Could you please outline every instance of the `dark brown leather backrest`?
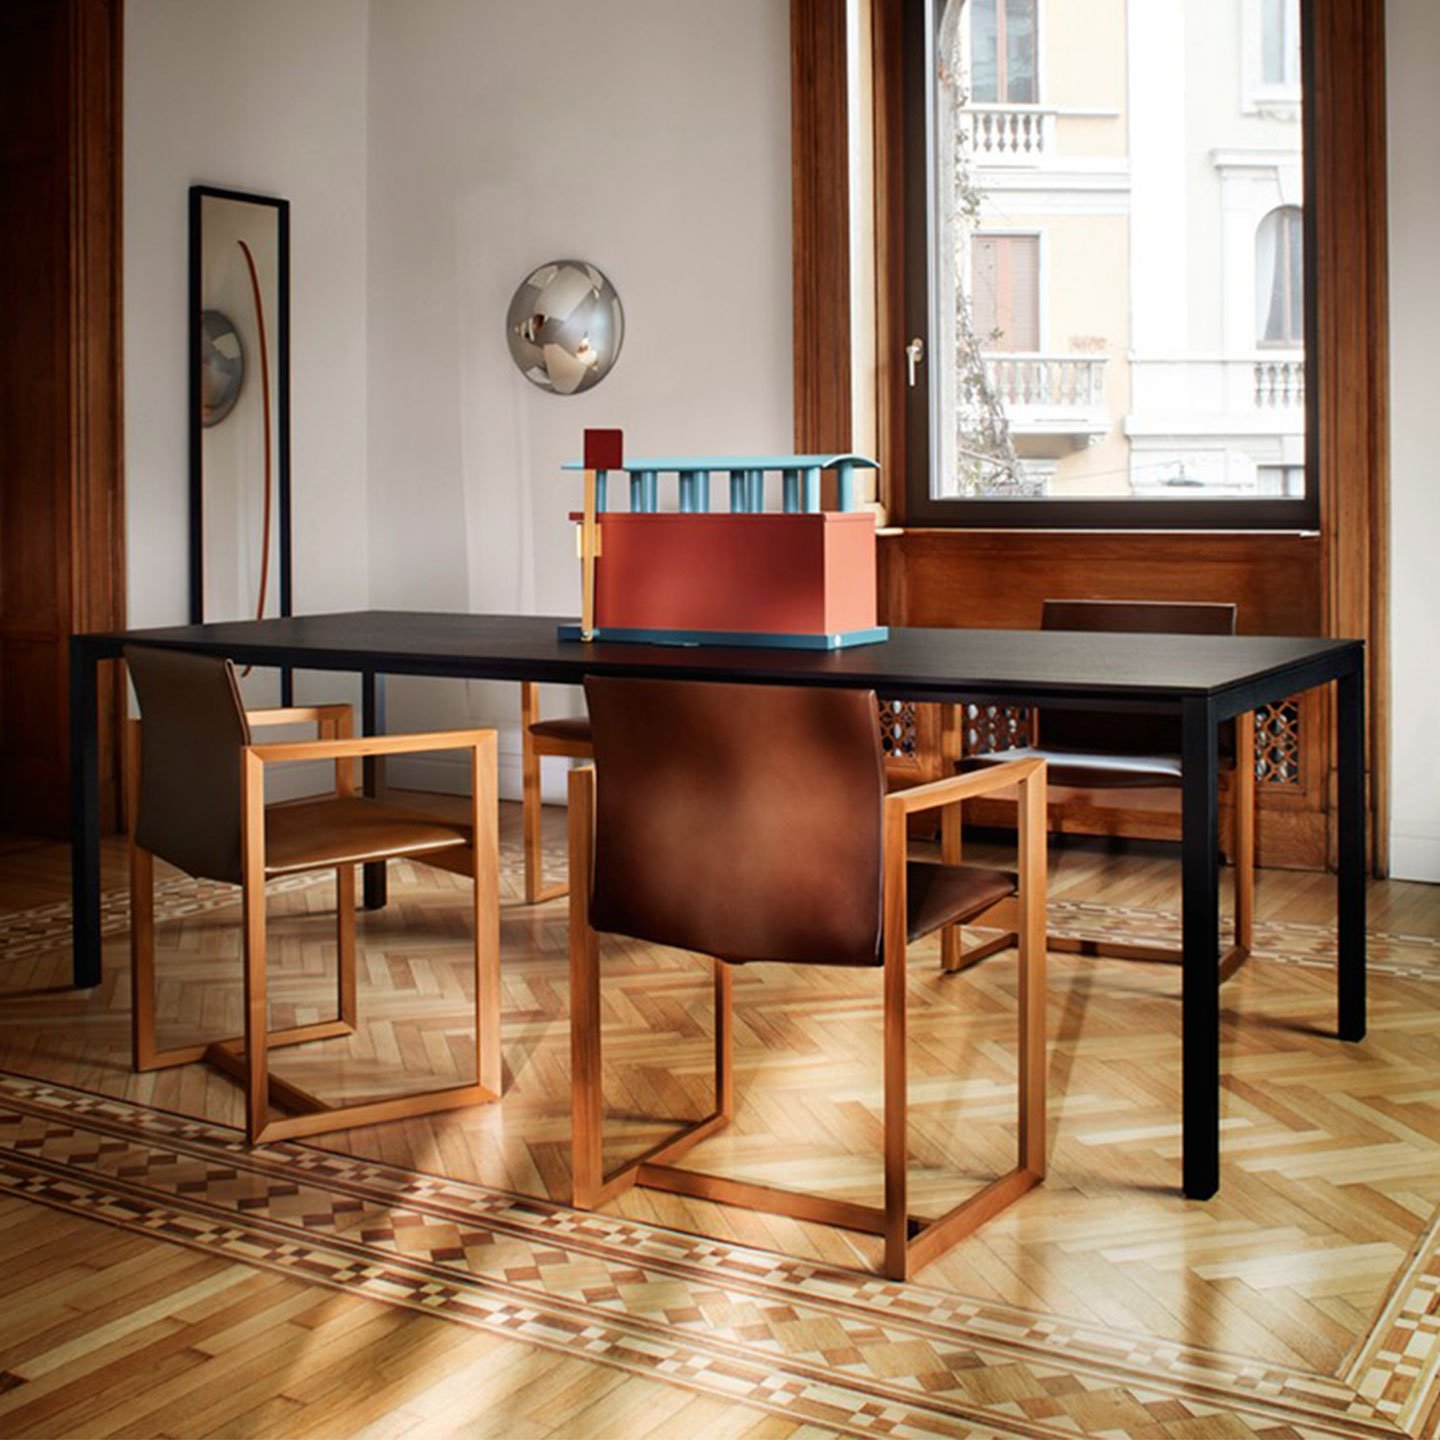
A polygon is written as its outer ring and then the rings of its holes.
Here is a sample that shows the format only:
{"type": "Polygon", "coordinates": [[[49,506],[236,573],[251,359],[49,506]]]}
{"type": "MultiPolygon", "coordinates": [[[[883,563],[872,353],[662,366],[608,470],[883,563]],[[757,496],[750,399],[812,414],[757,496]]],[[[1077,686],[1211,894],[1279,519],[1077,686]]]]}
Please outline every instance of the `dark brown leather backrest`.
{"type": "Polygon", "coordinates": [[[883,771],[874,693],[792,687],[591,678],[584,682],[592,725],[597,785],[596,846],[591,918],[595,928],[735,961],[768,960],[833,964],[877,964],[881,947],[883,771]]]}
{"type": "MultiPolygon", "coordinates": [[[[1234,635],[1237,607],[1227,603],[1206,603],[1047,599],[1042,606],[1042,630],[1189,635],[1234,635]]],[[[1149,755],[1175,755],[1180,753],[1180,730],[1178,717],[1082,710],[1048,706],[1041,711],[1038,729],[1041,746],[1102,753],[1149,755]]]]}
{"type": "Polygon", "coordinates": [[[251,740],[232,665],[222,658],[131,645],[124,650],[141,711],[141,767],[136,843],[193,876],[236,883],[241,881],[241,810],[240,749],[251,740]]]}

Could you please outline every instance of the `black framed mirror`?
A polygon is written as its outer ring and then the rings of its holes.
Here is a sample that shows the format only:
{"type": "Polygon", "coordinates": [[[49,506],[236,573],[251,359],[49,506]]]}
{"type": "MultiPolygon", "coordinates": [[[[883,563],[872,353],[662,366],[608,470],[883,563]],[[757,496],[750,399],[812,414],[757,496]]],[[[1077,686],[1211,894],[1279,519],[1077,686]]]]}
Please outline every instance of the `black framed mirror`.
{"type": "Polygon", "coordinates": [[[290,203],[285,199],[197,184],[189,190],[189,283],[190,619],[192,623],[285,616],[292,613],[290,446],[290,203]]]}

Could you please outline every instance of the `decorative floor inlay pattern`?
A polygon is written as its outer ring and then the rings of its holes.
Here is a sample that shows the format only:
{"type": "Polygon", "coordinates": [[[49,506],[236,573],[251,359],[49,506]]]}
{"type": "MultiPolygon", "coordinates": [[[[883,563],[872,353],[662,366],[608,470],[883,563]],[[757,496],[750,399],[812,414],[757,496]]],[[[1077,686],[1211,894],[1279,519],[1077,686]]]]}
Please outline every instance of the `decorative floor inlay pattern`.
{"type": "Polygon", "coordinates": [[[900,1436],[1095,1436],[1169,1440],[1239,1437],[1378,1436],[1428,1433],[1440,1355],[1440,1216],[1428,1224],[1367,1339],[1342,1377],[1317,1374],[809,1263],[290,1143],[248,1151],[235,1130],[40,1081],[0,1075],[0,1189],[13,1196],[400,1306],[849,1433],[900,1436]]]}

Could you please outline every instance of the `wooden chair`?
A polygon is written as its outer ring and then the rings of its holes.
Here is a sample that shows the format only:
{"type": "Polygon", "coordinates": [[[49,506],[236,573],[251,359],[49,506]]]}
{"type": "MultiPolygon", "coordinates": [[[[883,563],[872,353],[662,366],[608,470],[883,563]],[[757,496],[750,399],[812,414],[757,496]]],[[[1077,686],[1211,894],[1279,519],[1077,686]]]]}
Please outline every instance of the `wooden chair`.
{"type": "Polygon", "coordinates": [[[568,882],[546,883],[543,878],[541,760],[549,756],[589,759],[593,756],[589,719],[585,717],[541,720],[539,714],[539,685],[524,681],[521,686],[522,726],[522,805],[526,903],[535,904],[561,897],[568,893],[568,882]]]}
{"type": "MultiPolygon", "coordinates": [[[[1165,788],[1178,794],[1181,784],[1179,719],[1175,716],[1116,713],[1048,706],[1032,715],[1030,745],[960,760],[961,773],[1001,766],[1022,757],[1045,758],[1051,785],[1092,789],[1165,788]]],[[[1233,815],[1233,852],[1235,875],[1234,942],[1219,959],[1219,981],[1227,980],[1247,959],[1253,945],[1255,774],[1253,715],[1245,714],[1222,730],[1221,763],[1227,768],[1233,815]]],[[[1234,604],[1129,601],[1046,600],[1042,612],[1042,628],[1057,631],[1221,635],[1235,634],[1234,604]]],[[[970,923],[1000,929],[998,937],[965,949],[959,925],[942,935],[942,965],[950,972],[965,968],[1013,944],[1012,906],[1001,905],[970,923]]],[[[1051,936],[1050,950],[1163,963],[1180,963],[1180,951],[1165,947],[1051,936]]],[[[942,858],[956,864],[961,856],[959,807],[947,812],[942,830],[942,858]]]]}
{"type": "Polygon", "coordinates": [[[873,692],[591,678],[586,681],[596,764],[570,773],[570,932],[574,1204],[591,1209],[635,1184],[883,1235],[885,1275],[902,1280],[1041,1181],[1045,1168],[1045,763],[1031,759],[886,795],[873,692]],[[678,1168],[673,1161],[728,1123],[734,1109],[731,965],[770,961],[874,967],[883,971],[884,1206],[867,1206],[678,1168]],[[1015,1168],[936,1219],[911,1216],[907,1200],[907,942],[987,909],[1001,896],[1019,896],[1018,1162],[1015,1168]],[[600,931],[693,951],[712,958],[715,1017],[715,1110],[607,1175],[602,1167],[600,931]],[[907,860],[908,816],[1017,784],[1020,790],[1020,874],[907,860]]]}
{"type": "Polygon", "coordinates": [[[501,1089],[496,752],[494,731],[476,730],[354,739],[350,706],[333,705],[244,712],[231,664],[223,659],[151,648],[127,647],[125,655],[142,717],[130,724],[129,764],[133,1063],[141,1072],[204,1060],[238,1080],[245,1089],[247,1136],[251,1144],[418,1116],[497,1099],[501,1089]],[[352,1033],[356,1026],[355,866],[402,855],[473,877],[476,1081],[430,1092],[336,1106],[268,1072],[270,1050],[352,1033]],[[154,861],[156,855],[193,876],[241,885],[243,895],[245,1034],[166,1050],[156,1043],[154,861]],[[334,868],[337,882],[337,1016],[331,1020],[271,1031],[268,1024],[264,882],[271,877],[334,868]],[[453,824],[356,794],[354,767],[357,757],[446,750],[470,751],[473,795],[469,824],[453,824]],[[335,762],[334,795],[266,807],[264,800],[264,767],[303,759],[335,762]],[[318,740],[253,745],[251,729],[303,722],[317,725],[318,740]],[[270,1101],[295,1114],[274,1116],[270,1101]]]}

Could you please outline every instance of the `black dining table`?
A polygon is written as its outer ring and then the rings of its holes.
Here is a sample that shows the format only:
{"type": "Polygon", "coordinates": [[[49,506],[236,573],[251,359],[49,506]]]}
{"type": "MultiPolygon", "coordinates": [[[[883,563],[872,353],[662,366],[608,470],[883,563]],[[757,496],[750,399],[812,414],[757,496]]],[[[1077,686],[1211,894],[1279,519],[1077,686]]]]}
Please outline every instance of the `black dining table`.
{"type": "MultiPolygon", "coordinates": [[[[73,974],[76,987],[94,986],[101,978],[98,667],[134,643],[227,657],[241,665],[355,673],[362,677],[362,724],[367,735],[384,731],[384,679],[390,675],[578,684],[589,674],[713,682],[767,683],[875,690],[883,699],[1065,705],[1179,715],[1182,735],[1182,1027],[1183,1190],[1192,1199],[1212,1197],[1220,1180],[1219,807],[1219,729],[1223,722],[1333,681],[1337,756],[1337,1037],[1352,1042],[1364,1038],[1366,1020],[1364,647],[1361,641],[1299,637],[1193,636],[892,627],[884,642],[833,651],[567,641],[556,630],[573,617],[358,611],[73,636],[70,645],[73,974]]],[[[386,903],[383,866],[366,871],[365,902],[372,909],[386,903]]],[[[367,764],[366,785],[373,793],[378,774],[367,764]]]]}

